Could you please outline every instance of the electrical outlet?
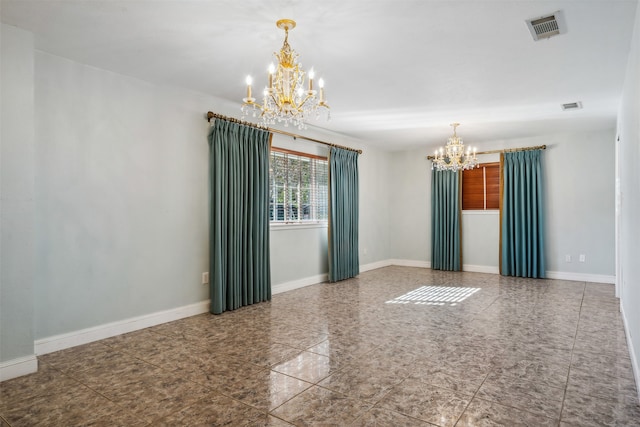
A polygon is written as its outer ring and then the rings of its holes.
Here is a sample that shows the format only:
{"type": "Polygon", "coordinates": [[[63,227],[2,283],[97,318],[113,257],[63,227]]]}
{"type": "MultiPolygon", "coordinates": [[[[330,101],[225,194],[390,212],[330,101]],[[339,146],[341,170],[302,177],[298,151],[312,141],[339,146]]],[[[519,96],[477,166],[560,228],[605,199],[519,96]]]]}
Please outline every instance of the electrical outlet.
{"type": "Polygon", "coordinates": [[[580,254],[579,257],[579,262],[584,263],[586,259],[586,258],[585,254],[580,254]]]}
{"type": "Polygon", "coordinates": [[[202,275],[202,284],[208,284],[209,282],[209,272],[203,272],[202,275]]]}
{"type": "Polygon", "coordinates": [[[571,256],[570,254],[566,254],[565,257],[565,262],[570,263],[571,261],[571,256]]]}

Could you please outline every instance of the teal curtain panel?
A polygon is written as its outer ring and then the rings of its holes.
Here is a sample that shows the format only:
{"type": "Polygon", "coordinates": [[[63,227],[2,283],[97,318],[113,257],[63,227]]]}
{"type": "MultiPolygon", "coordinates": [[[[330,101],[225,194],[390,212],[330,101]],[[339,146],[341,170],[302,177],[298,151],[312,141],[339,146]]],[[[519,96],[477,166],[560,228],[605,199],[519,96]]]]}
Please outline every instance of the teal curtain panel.
{"type": "Polygon", "coordinates": [[[540,150],[504,153],[503,162],[503,190],[501,232],[501,274],[505,275],[532,278],[545,278],[545,272],[544,229],[545,223],[543,200],[543,182],[540,150]]]}
{"type": "Polygon", "coordinates": [[[216,119],[209,137],[210,151],[210,211],[210,273],[211,312],[215,314],[271,299],[271,290],[269,230],[269,163],[270,135],[267,131],[220,119],[216,119]]]}
{"type": "Polygon", "coordinates": [[[359,272],[359,254],[358,235],[359,212],[358,153],[354,151],[331,147],[329,157],[329,281],[334,282],[357,276],[359,272]]]}
{"type": "Polygon", "coordinates": [[[461,238],[461,172],[453,171],[440,171],[433,169],[432,173],[431,212],[432,249],[431,268],[435,270],[461,271],[462,267],[461,238]]]}

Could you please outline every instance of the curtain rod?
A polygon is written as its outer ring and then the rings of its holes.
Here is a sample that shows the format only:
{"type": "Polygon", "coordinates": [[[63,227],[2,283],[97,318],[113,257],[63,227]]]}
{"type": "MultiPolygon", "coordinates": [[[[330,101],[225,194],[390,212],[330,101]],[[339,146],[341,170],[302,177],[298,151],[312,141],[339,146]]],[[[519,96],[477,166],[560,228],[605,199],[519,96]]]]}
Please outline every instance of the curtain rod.
{"type": "MultiPolygon", "coordinates": [[[[540,145],[542,146],[537,146],[517,148],[502,149],[494,150],[482,151],[476,152],[476,155],[485,154],[505,153],[508,152],[526,151],[539,150],[545,150],[547,145],[540,145]]],[[[427,160],[433,160],[436,156],[431,155],[427,156],[427,160]]]]}
{"type": "Polygon", "coordinates": [[[229,117],[209,111],[207,114],[207,118],[208,122],[211,122],[211,119],[216,118],[252,127],[269,131],[269,132],[281,134],[293,137],[295,139],[299,138],[313,142],[329,146],[343,149],[356,152],[362,155],[362,150],[360,150],[323,141],[317,139],[311,138],[280,130],[271,128],[265,126],[244,121],[229,117]]]}

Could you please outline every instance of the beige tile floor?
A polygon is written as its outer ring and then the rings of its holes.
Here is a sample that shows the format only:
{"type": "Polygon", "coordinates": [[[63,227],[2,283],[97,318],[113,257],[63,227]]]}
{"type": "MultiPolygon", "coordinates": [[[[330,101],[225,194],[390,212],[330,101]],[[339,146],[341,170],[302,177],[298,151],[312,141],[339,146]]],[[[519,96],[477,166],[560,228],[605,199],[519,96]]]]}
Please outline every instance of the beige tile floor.
{"type": "Polygon", "coordinates": [[[35,374],[0,383],[0,426],[195,426],[199,425],[266,426],[310,425],[327,426],[561,426],[640,425],[640,409],[622,322],[612,285],[565,281],[510,278],[487,274],[438,272],[419,268],[389,267],[361,274],[358,278],[332,284],[321,284],[276,295],[271,302],[254,305],[217,316],[201,315],[39,357],[39,371],[35,374]]]}

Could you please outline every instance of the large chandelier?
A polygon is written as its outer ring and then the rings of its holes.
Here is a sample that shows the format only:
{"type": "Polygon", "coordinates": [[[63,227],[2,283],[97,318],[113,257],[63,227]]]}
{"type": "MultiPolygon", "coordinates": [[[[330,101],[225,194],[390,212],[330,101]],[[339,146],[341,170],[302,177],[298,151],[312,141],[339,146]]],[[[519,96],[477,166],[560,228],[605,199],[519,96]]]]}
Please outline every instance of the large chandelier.
{"type": "Polygon", "coordinates": [[[276,26],[285,31],[285,37],[283,45],[279,53],[273,53],[278,61],[277,68],[272,62],[268,69],[268,87],[264,88],[262,104],[256,103],[256,99],[252,97],[252,79],[249,75],[246,80],[247,88],[247,95],[242,106],[243,119],[250,114],[254,117],[260,116],[262,124],[266,125],[284,122],[284,126],[291,124],[299,129],[306,128],[305,121],[312,116],[318,117],[324,111],[329,119],[329,106],[325,103],[324,90],[324,83],[322,79],[318,80],[319,92],[314,89],[314,69],[309,70],[307,85],[304,84],[306,74],[301,64],[297,62],[298,54],[288,45],[288,31],[296,26],[295,21],[288,19],[277,20],[276,26]]]}
{"type": "Polygon", "coordinates": [[[461,124],[457,123],[452,123],[451,125],[454,129],[452,137],[448,138],[448,141],[445,147],[436,150],[433,162],[434,167],[438,170],[447,170],[456,171],[469,169],[473,169],[479,164],[476,155],[476,148],[467,147],[466,154],[462,139],[459,138],[456,133],[456,128],[461,124]]]}

